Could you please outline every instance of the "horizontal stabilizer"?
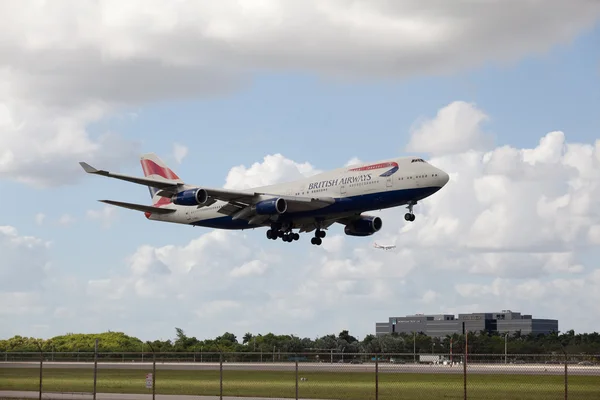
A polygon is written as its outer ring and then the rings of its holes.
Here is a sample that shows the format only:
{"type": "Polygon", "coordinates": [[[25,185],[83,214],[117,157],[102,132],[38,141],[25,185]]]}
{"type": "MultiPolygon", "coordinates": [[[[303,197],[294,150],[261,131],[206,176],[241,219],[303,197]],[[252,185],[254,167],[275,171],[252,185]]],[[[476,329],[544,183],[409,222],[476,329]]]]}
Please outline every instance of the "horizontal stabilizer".
{"type": "Polygon", "coordinates": [[[137,204],[107,200],[98,200],[101,202],[112,205],[134,210],[156,214],[168,214],[172,213],[176,211],[175,209],[171,209],[137,204]]]}

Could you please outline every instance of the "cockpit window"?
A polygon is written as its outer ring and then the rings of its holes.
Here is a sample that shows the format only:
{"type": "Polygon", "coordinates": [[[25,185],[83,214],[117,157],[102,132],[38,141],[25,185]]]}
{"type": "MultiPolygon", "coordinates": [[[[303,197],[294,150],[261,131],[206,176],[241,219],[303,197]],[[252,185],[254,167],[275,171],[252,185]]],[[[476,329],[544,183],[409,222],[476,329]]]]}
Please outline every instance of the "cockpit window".
{"type": "Polygon", "coordinates": [[[419,159],[414,159],[410,162],[412,163],[417,162],[421,162],[425,163],[426,162],[422,159],[418,158],[419,159]]]}

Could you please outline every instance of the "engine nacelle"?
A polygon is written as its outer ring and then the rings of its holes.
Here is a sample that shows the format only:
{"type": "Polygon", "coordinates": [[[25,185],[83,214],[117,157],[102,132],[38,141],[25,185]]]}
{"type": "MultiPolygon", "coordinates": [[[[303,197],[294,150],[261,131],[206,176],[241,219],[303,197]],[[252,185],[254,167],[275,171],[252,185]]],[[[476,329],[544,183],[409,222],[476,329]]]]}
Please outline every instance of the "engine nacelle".
{"type": "Polygon", "coordinates": [[[345,234],[351,236],[368,236],[373,234],[381,229],[382,225],[382,220],[380,217],[366,216],[362,216],[361,218],[347,225],[344,230],[345,234]]]}
{"type": "Polygon", "coordinates": [[[206,190],[201,188],[197,189],[191,189],[180,192],[173,196],[171,200],[174,204],[184,206],[196,206],[204,204],[207,202],[209,197],[206,190]]]}
{"type": "Polygon", "coordinates": [[[285,199],[281,198],[274,198],[272,199],[266,200],[259,202],[255,206],[255,212],[260,215],[265,215],[282,214],[286,212],[287,208],[287,203],[285,199]]]}

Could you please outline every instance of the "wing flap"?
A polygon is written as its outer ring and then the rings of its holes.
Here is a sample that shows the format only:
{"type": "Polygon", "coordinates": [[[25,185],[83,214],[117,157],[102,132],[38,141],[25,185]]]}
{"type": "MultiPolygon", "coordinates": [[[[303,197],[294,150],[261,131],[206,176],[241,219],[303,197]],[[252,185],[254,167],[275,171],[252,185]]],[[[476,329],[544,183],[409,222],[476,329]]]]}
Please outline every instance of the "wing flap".
{"type": "Polygon", "coordinates": [[[230,215],[230,216],[235,214],[244,208],[244,207],[233,203],[229,203],[219,209],[218,212],[226,215],[230,215]]]}
{"type": "Polygon", "coordinates": [[[331,197],[322,197],[316,198],[302,197],[280,196],[287,200],[288,206],[288,212],[299,212],[316,210],[322,208],[323,208],[335,203],[335,199],[331,197]]]}
{"type": "Polygon", "coordinates": [[[129,209],[156,214],[168,214],[172,213],[176,211],[175,209],[171,209],[144,205],[131,203],[121,202],[109,200],[98,200],[101,202],[112,205],[129,209]]]}
{"type": "Polygon", "coordinates": [[[240,203],[244,205],[249,205],[255,200],[258,195],[259,194],[251,191],[239,191],[235,190],[221,189],[204,188],[209,196],[222,201],[234,203],[240,203]]]}

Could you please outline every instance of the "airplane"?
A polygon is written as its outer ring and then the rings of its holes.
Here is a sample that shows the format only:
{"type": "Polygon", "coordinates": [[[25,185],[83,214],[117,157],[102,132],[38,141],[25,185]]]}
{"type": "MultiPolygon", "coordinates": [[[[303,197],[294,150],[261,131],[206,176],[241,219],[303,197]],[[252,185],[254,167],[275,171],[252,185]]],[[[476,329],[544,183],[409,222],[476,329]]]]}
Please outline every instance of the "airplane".
{"type": "Polygon", "coordinates": [[[266,236],[273,241],[280,238],[285,242],[298,241],[301,233],[315,231],[310,243],[314,245],[321,245],[327,229],[335,223],[343,224],[345,235],[362,237],[372,235],[382,229],[382,218],[362,213],[406,205],[408,210],[404,217],[406,221],[415,221],[413,207],[420,201],[434,194],[448,183],[449,175],[420,158],[412,157],[401,157],[370,163],[362,163],[335,169],[295,181],[241,190],[205,187],[186,183],[154,153],[146,153],[140,159],[144,177],[131,176],[97,169],[84,162],[79,162],[85,172],[147,186],[152,200],[152,206],[111,200],[98,200],[107,204],[143,212],[149,220],[228,230],[240,230],[267,227],[266,236]]]}
{"type": "Polygon", "coordinates": [[[375,241],[373,246],[376,248],[386,250],[394,249],[397,246],[393,245],[380,245],[376,242],[375,241]]]}

